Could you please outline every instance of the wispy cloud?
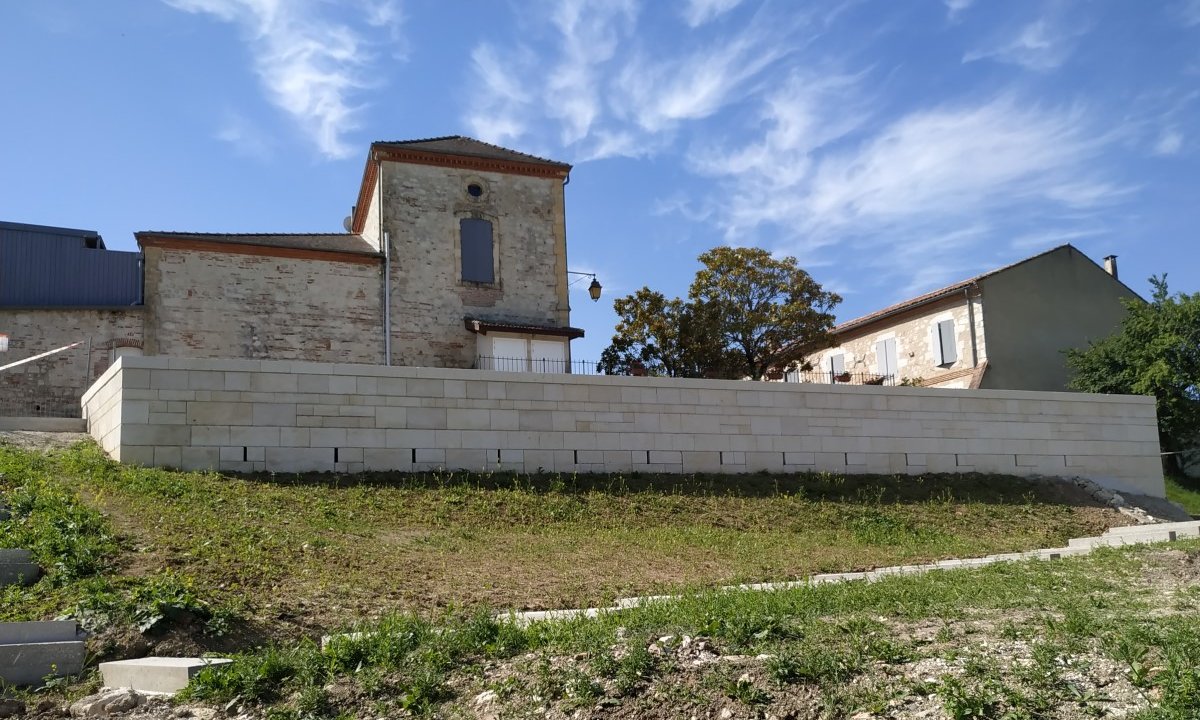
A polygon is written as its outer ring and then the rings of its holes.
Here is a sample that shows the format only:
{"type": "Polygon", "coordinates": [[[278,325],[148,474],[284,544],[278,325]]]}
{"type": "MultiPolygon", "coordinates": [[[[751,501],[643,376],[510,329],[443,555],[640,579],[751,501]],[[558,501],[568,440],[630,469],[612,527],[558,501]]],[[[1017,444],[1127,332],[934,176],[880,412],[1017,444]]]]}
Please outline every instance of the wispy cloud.
{"type": "Polygon", "coordinates": [[[755,83],[768,69],[792,51],[787,35],[807,21],[790,12],[782,23],[757,13],[748,21],[715,38],[705,38],[670,49],[642,44],[637,34],[638,3],[633,0],[563,0],[548,19],[529,19],[538,30],[545,30],[552,42],[550,52],[521,44],[506,49],[488,42],[474,48],[472,72],[476,88],[471,94],[465,120],[472,133],[488,141],[530,144],[550,136],[577,161],[617,156],[637,157],[652,154],[670,140],[671,133],[682,123],[706,118],[762,89],[755,83]]]}
{"type": "Polygon", "coordinates": [[[1178,154],[1182,148],[1183,144],[1183,136],[1179,131],[1173,128],[1169,128],[1162,132],[1154,146],[1154,154],[1162,156],[1166,156],[1178,154]]]}
{"type": "MultiPolygon", "coordinates": [[[[354,100],[358,92],[372,86],[370,71],[376,40],[366,30],[332,20],[327,14],[328,6],[307,0],[164,0],[171,6],[189,13],[206,14],[239,27],[253,56],[254,67],[271,102],[290,116],[327,158],[347,157],[353,151],[343,136],[357,128],[356,115],[361,105],[354,100]]],[[[353,5],[365,26],[377,32],[386,32],[391,46],[395,47],[402,18],[397,5],[389,0],[377,0],[353,5]]]]}
{"type": "Polygon", "coordinates": [[[694,28],[704,24],[730,11],[741,4],[742,0],[688,0],[687,4],[683,11],[683,19],[689,26],[694,28]]]}
{"type": "Polygon", "coordinates": [[[944,0],[944,4],[946,5],[950,18],[954,19],[961,13],[966,10],[969,6],[973,4],[974,0],[944,0]]]}
{"type": "Polygon", "coordinates": [[[270,157],[273,150],[273,142],[269,135],[261,130],[256,124],[240,113],[231,110],[225,112],[215,137],[233,147],[235,153],[240,156],[260,160],[270,157]]]}
{"type": "Polygon", "coordinates": [[[1067,28],[1064,23],[1046,18],[1041,18],[1022,27],[1014,37],[999,42],[988,48],[966,53],[962,61],[966,63],[982,60],[991,60],[1018,65],[1030,70],[1045,71],[1056,69],[1064,63],[1073,51],[1079,38],[1087,29],[1078,27],[1067,28]]]}
{"type": "Polygon", "coordinates": [[[711,199],[717,221],[732,243],[744,237],[770,239],[787,252],[810,252],[831,246],[854,248],[865,257],[886,256],[889,260],[879,276],[922,274],[918,281],[928,281],[928,258],[984,240],[989,229],[1018,209],[1028,221],[1070,213],[1082,219],[1098,207],[1122,198],[1130,190],[1109,180],[1099,161],[1116,136],[1095,130],[1087,115],[1078,107],[1042,108],[1026,104],[1012,95],[915,111],[866,132],[862,123],[862,103],[852,79],[825,86],[799,77],[768,100],[765,107],[768,129],[760,140],[719,150],[706,149],[693,158],[694,168],[717,179],[720,186],[711,199]]]}

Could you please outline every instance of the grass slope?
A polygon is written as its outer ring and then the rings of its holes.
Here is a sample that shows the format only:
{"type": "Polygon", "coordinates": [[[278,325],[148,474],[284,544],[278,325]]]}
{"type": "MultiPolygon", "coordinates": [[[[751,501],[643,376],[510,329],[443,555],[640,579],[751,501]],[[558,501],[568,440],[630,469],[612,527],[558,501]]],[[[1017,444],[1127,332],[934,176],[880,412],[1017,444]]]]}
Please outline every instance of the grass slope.
{"type": "MultiPolygon", "coordinates": [[[[108,517],[124,549],[109,552],[120,575],[138,577],[169,569],[212,595],[241,600],[263,622],[285,621],[311,632],[394,609],[457,606],[499,608],[577,607],[606,602],[613,598],[741,582],[792,579],[814,572],[841,571],[1059,545],[1069,537],[1094,534],[1124,519],[1112,510],[1082,504],[1072,487],[993,476],[844,477],[833,475],[706,477],[464,475],[460,474],[285,477],[244,477],[125,467],[106,459],[94,443],[46,455],[0,446],[0,488],[13,493],[32,481],[44,492],[76,494],[108,517]]],[[[4,616],[50,614],[48,603],[13,601],[4,616]]]]}

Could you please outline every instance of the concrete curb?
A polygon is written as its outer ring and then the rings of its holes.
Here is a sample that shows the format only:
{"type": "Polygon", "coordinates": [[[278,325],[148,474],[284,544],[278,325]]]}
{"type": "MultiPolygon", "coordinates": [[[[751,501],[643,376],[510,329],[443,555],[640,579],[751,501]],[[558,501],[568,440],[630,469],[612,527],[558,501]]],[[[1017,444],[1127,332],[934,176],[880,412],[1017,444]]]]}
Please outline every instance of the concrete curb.
{"type": "MultiPolygon", "coordinates": [[[[893,566],[862,572],[833,573],[813,575],[802,580],[776,583],[747,584],[718,588],[724,590],[778,591],[831,583],[862,581],[873,582],[889,576],[926,573],[930,571],[980,567],[996,563],[1029,560],[1052,560],[1089,554],[1094,548],[1161,542],[1173,542],[1179,539],[1200,537],[1200,521],[1129,526],[1111,529],[1101,536],[1070,539],[1067,547],[1041,549],[1025,552],[1005,553],[976,558],[945,560],[930,564],[893,566]]],[[[681,596],[660,595],[619,599],[610,607],[513,612],[496,616],[497,621],[507,621],[524,627],[539,622],[555,622],[597,617],[601,615],[677,599],[681,596]]]]}

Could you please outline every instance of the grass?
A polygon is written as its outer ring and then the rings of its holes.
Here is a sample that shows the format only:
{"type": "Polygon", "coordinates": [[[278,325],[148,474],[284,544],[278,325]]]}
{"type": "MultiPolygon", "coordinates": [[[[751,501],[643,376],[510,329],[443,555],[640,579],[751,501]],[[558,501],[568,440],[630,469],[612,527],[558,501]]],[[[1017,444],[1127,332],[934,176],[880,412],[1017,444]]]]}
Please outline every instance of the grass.
{"type": "MultiPolygon", "coordinates": [[[[835,475],[708,477],[464,475],[458,474],[245,477],[125,467],[110,461],[91,442],[45,456],[0,446],[0,488],[13,494],[28,488],[80,498],[89,519],[103,512],[112,528],[92,533],[102,545],[93,550],[121,577],[141,577],[168,568],[210,595],[246,601],[247,611],[266,621],[284,620],[300,635],[399,608],[475,607],[532,609],[592,605],[627,595],[678,591],[740,582],[792,579],[816,572],[845,571],[1062,544],[1069,537],[1093,534],[1123,520],[1112,510],[1077,504],[1063,487],[995,476],[844,477],[835,475]]],[[[55,597],[16,599],[0,612],[7,617],[52,615],[55,597]]],[[[20,544],[24,538],[0,536],[0,544],[20,544]]]]}
{"type": "MultiPolygon", "coordinates": [[[[932,703],[954,718],[1086,717],[1125,707],[1142,720],[1191,720],[1200,706],[1200,627],[1194,620],[1200,601],[1194,580],[1182,583],[1172,605],[1162,606],[1162,587],[1149,580],[1181,559],[1151,549],[1122,549],[1051,563],[1038,561],[916,576],[897,576],[872,584],[849,584],[770,592],[705,592],[592,619],[519,628],[480,613],[448,612],[432,618],[402,613],[360,628],[365,634],[339,640],[323,651],[311,642],[241,655],[227,671],[202,673],[187,692],[189,699],[267,707],[272,717],[332,716],[368,707],[377,715],[411,712],[450,717],[467,712],[480,689],[494,694],[514,714],[622,704],[626,716],[660,717],[685,715],[724,702],[751,708],[809,698],[813,716],[839,717],[898,708],[897,703],[932,703]],[[970,629],[973,618],[1012,618],[1001,635],[1025,654],[1019,659],[990,653],[1004,644],[991,637],[924,639],[916,629],[932,620],[970,629]],[[734,664],[713,663],[701,670],[668,651],[682,637],[704,637],[734,664]],[[1092,663],[1111,668],[1105,686],[1086,679],[1092,663]],[[933,678],[903,670],[936,661],[942,670],[933,678]],[[756,656],[766,659],[758,667],[735,659],[756,656]],[[666,696],[683,703],[661,707],[666,696]]],[[[1179,543],[1185,566],[1200,560],[1200,542],[1179,543]]]]}
{"type": "Polygon", "coordinates": [[[1165,479],[1167,499],[1184,507],[1187,512],[1194,516],[1200,517],[1200,480],[1186,478],[1181,476],[1167,475],[1165,479]]]}

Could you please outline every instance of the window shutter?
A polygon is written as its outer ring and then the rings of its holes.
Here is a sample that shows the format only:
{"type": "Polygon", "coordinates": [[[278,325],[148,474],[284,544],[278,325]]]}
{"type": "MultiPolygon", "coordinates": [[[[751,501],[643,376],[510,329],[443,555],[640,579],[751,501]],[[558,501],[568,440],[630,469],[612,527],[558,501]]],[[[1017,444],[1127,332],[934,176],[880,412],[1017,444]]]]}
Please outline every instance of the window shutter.
{"type": "Polygon", "coordinates": [[[946,365],[951,365],[957,361],[957,351],[954,328],[954,322],[952,319],[943,321],[938,324],[939,339],[939,343],[941,351],[941,364],[946,365]]]}
{"type": "Polygon", "coordinates": [[[877,374],[883,376],[888,375],[887,364],[887,358],[886,341],[881,341],[876,343],[877,367],[877,374]]]}
{"type": "Polygon", "coordinates": [[[840,375],[845,372],[845,365],[844,354],[838,353],[830,357],[830,370],[835,376],[840,375]]]}
{"type": "Polygon", "coordinates": [[[460,222],[461,278],[466,281],[489,283],[495,283],[493,257],[493,230],[491,221],[473,218],[463,218],[460,222]]]}
{"type": "Polygon", "coordinates": [[[943,359],[942,346],[940,332],[940,324],[935,323],[930,329],[930,348],[933,359],[933,364],[938,367],[944,363],[943,359]]]}
{"type": "Polygon", "coordinates": [[[887,366],[888,370],[887,374],[890,376],[896,375],[898,368],[897,341],[893,338],[885,341],[888,364],[887,366]]]}

